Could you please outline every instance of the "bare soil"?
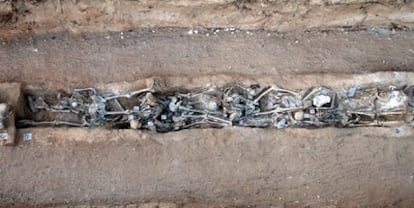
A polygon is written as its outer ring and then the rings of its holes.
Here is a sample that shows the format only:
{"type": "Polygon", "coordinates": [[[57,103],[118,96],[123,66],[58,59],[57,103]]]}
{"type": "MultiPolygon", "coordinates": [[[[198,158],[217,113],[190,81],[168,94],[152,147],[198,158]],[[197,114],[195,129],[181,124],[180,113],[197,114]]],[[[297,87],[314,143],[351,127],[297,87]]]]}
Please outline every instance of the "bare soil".
{"type": "MultiPolygon", "coordinates": [[[[247,207],[408,207],[413,204],[414,146],[412,127],[396,126],[391,128],[315,129],[288,129],[284,130],[247,128],[197,129],[161,134],[144,131],[73,128],[35,128],[18,130],[18,142],[16,147],[0,147],[0,202],[5,206],[62,206],[88,205],[144,207],[247,207]],[[22,133],[33,133],[33,141],[22,141],[22,133]]],[[[189,88],[210,84],[220,85],[236,81],[251,83],[276,84],[297,88],[313,86],[318,84],[337,87],[368,83],[412,83],[414,79],[412,72],[414,47],[413,33],[393,31],[381,33],[363,31],[349,32],[317,32],[301,34],[235,31],[221,32],[204,31],[190,35],[182,29],[159,29],[154,32],[150,30],[128,31],[121,33],[85,34],[78,36],[58,33],[17,40],[5,40],[0,50],[1,81],[22,82],[24,91],[52,90],[94,86],[102,89],[122,91],[144,87],[152,80],[160,80],[164,87],[184,87],[189,88]]]]}
{"type": "MultiPolygon", "coordinates": [[[[374,31],[293,33],[282,34],[263,31],[229,31],[203,30],[191,35],[187,33],[190,29],[158,29],[90,34],[74,36],[66,33],[56,33],[15,40],[2,40],[0,50],[0,70],[2,74],[0,81],[5,82],[11,81],[57,89],[76,87],[89,87],[93,85],[136,81],[154,77],[169,78],[178,77],[170,86],[182,79],[186,79],[186,83],[200,86],[210,80],[206,79],[199,84],[200,76],[220,81],[224,75],[236,81],[252,80],[262,81],[266,79],[273,84],[278,83],[284,85],[303,85],[298,87],[308,87],[323,80],[325,82],[336,83],[335,79],[340,79],[348,76],[352,73],[359,74],[386,71],[411,71],[414,64],[414,36],[412,32],[386,30],[374,31]],[[314,78],[308,80],[305,75],[313,74],[314,78]],[[328,79],[329,76],[337,76],[333,79],[328,79]]],[[[229,82],[224,79],[221,83],[229,82]]]]}
{"type": "Polygon", "coordinates": [[[281,32],[296,31],[314,31],[341,28],[353,28],[382,27],[404,29],[412,29],[414,20],[414,2],[406,0],[297,0],[293,1],[279,0],[160,0],[100,1],[94,0],[72,1],[32,0],[34,1],[15,0],[0,2],[0,36],[12,37],[63,31],[74,33],[113,31],[121,31],[127,29],[155,28],[162,27],[207,28],[240,28],[246,30],[264,30],[281,32]]]}
{"type": "MultiPolygon", "coordinates": [[[[367,1],[363,0],[331,1],[261,1],[204,0],[132,1],[67,1],[18,1],[0,1],[0,82],[15,82],[24,93],[89,87],[118,92],[142,88],[156,80],[162,89],[179,88],[191,88],[209,85],[221,86],[233,82],[276,84],[297,89],[319,85],[340,88],[362,84],[395,84],[414,83],[414,62],[413,1],[367,1]]],[[[232,207],[412,207],[414,203],[414,133],[411,125],[378,128],[268,129],[251,128],[195,129],[159,134],[146,131],[122,130],[110,130],[102,128],[40,128],[17,129],[17,145],[12,147],[0,146],[0,207],[232,207]],[[22,141],[23,133],[32,133],[33,140],[22,141]]],[[[2,84],[0,88],[0,102],[19,101],[17,94],[2,84]]],[[[15,108],[17,117],[22,116],[21,108],[15,108]]]]}
{"type": "Polygon", "coordinates": [[[411,127],[402,127],[398,133],[392,128],[366,128],[344,129],[327,128],[310,130],[302,129],[288,129],[284,130],[251,128],[197,129],[161,134],[131,130],[113,131],[100,129],[62,128],[37,128],[20,130],[20,134],[31,131],[34,140],[28,142],[21,141],[16,147],[1,148],[1,203],[52,204],[56,203],[83,204],[127,204],[154,200],[174,203],[181,206],[199,203],[213,207],[229,206],[274,207],[408,207],[413,204],[414,181],[413,176],[414,148],[413,131],[411,127]]]}

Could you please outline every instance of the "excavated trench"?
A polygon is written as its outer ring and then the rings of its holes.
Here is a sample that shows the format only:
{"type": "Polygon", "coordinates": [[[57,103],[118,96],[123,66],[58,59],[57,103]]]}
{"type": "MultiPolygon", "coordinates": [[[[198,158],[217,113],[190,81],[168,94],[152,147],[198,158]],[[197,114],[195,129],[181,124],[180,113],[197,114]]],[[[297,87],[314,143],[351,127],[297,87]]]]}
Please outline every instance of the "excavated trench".
{"type": "MultiPolygon", "coordinates": [[[[109,1],[0,1],[0,103],[8,103],[11,113],[2,117],[6,128],[0,131],[0,207],[276,207],[411,207],[414,203],[414,132],[412,126],[412,91],[409,87],[414,84],[414,64],[413,1],[238,1],[227,0],[109,1]],[[271,85],[294,92],[277,92],[262,97],[276,99],[275,105],[295,107],[293,111],[275,113],[275,119],[265,125],[240,125],[253,117],[246,110],[236,111],[241,117],[230,116],[232,112],[224,107],[244,106],[258,98],[271,85]],[[72,99],[75,89],[94,88],[99,96],[105,98],[149,88],[151,95],[146,92],[118,100],[122,108],[113,107],[113,102],[106,102],[105,113],[130,109],[127,113],[97,123],[94,102],[89,91],[72,99]],[[177,115],[198,118],[187,122],[205,122],[199,125],[165,131],[149,128],[148,124],[175,123],[177,115]],[[338,112],[327,108],[349,102],[355,98],[366,98],[375,105],[371,110],[341,108],[338,112]],[[136,130],[130,121],[144,116],[141,111],[152,98],[161,106],[149,104],[150,108],[161,108],[160,113],[144,120],[136,130]],[[210,89],[207,100],[191,100],[183,95],[201,88],[210,89]],[[254,94],[228,93],[230,87],[241,83],[250,90],[260,86],[254,94]],[[328,112],[337,115],[354,115],[348,120],[320,120],[328,112]],[[174,96],[182,100],[181,111],[168,107],[174,96]],[[306,96],[320,85],[325,89],[311,96],[306,96]],[[238,94],[225,105],[226,94],[238,94]],[[296,112],[303,112],[303,117],[295,116],[296,112]],[[234,104],[234,98],[245,100],[234,104]]],[[[252,105],[256,111],[269,110],[260,100],[252,105]]]]}
{"type": "Polygon", "coordinates": [[[263,87],[259,84],[246,85],[240,82],[229,84],[225,86],[216,86],[209,84],[193,89],[188,89],[168,86],[163,79],[146,79],[147,84],[146,88],[134,89],[131,83],[123,85],[124,89],[120,91],[120,85],[114,84],[98,89],[93,88],[73,89],[72,92],[32,89],[22,94],[24,106],[14,105],[18,111],[24,111],[24,115],[19,115],[15,118],[17,128],[23,128],[41,126],[95,127],[104,126],[109,129],[122,129],[129,128],[141,130],[152,130],[160,133],[181,130],[191,128],[226,127],[230,126],[263,128],[274,127],[281,129],[289,127],[309,128],[332,127],[344,128],[366,126],[394,126],[404,124],[411,125],[413,121],[414,93],[414,86],[410,82],[409,78],[410,73],[404,73],[408,78],[389,80],[390,75],[386,73],[376,73],[376,77],[378,81],[361,83],[354,81],[352,86],[343,85],[338,90],[322,84],[299,90],[286,88],[275,84],[263,87]]]}

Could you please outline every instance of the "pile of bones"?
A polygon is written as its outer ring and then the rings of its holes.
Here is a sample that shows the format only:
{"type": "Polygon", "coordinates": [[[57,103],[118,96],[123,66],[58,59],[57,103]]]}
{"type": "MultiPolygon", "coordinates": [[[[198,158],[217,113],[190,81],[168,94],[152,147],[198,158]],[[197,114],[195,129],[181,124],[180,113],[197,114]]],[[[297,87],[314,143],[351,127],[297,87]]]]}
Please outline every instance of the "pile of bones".
{"type": "Polygon", "coordinates": [[[351,87],[345,90],[333,90],[326,87],[318,87],[302,90],[287,89],[275,85],[264,88],[257,84],[248,86],[239,83],[224,87],[211,87],[196,89],[190,91],[158,92],[149,88],[118,95],[110,94],[99,94],[94,88],[76,89],[71,93],[56,93],[43,96],[27,95],[27,102],[31,114],[42,114],[32,119],[22,119],[17,122],[19,127],[60,125],[84,127],[105,126],[112,128],[148,129],[159,132],[165,132],[189,128],[238,126],[253,127],[274,127],[278,128],[297,127],[318,127],[331,126],[344,127],[367,126],[381,126],[404,122],[411,124],[413,120],[414,98],[413,100],[414,85],[399,87],[391,86],[381,87],[351,87]]]}

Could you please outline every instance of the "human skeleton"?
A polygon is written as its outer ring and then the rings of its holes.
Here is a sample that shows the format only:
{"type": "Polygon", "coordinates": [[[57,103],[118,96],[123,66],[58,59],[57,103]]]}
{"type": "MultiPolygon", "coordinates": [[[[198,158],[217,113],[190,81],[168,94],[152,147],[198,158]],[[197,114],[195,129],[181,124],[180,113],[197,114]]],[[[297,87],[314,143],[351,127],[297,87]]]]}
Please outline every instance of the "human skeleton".
{"type": "Polygon", "coordinates": [[[93,127],[105,125],[117,128],[149,129],[154,131],[165,132],[196,127],[221,127],[232,126],[265,127],[273,126],[277,128],[296,127],[313,127],[334,126],[343,127],[392,125],[394,123],[403,121],[409,123],[413,122],[414,92],[414,85],[396,88],[392,86],[385,89],[374,87],[360,88],[353,86],[348,91],[334,90],[324,87],[319,87],[303,90],[286,89],[275,85],[265,88],[255,85],[247,86],[240,83],[220,88],[215,87],[203,88],[185,92],[161,93],[149,88],[119,95],[108,94],[110,95],[99,94],[94,88],[75,89],[72,94],[67,96],[57,95],[55,99],[49,100],[44,96],[27,96],[28,104],[32,113],[47,112],[76,115],[77,121],[57,120],[20,120],[17,124],[21,126],[57,125],[93,127]]]}

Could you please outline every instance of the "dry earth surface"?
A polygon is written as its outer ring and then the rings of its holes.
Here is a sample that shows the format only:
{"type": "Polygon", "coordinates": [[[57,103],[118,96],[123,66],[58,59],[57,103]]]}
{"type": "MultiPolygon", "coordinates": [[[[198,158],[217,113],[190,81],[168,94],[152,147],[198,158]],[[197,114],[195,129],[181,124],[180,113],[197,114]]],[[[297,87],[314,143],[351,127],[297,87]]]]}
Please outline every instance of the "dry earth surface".
{"type": "Polygon", "coordinates": [[[9,1],[1,0],[0,5],[0,35],[5,36],[26,35],[62,31],[69,31],[73,33],[108,31],[119,31],[125,29],[168,27],[184,27],[188,28],[195,27],[213,28],[220,27],[232,27],[244,29],[262,29],[281,32],[330,29],[337,28],[354,28],[380,26],[411,29],[414,21],[414,1],[406,0],[261,0],[123,0],[85,0],[81,1],[73,0],[69,1],[55,0],[17,0],[9,1]]]}
{"type": "MultiPolygon", "coordinates": [[[[143,207],[246,207],[408,207],[413,204],[414,182],[413,127],[397,126],[391,128],[317,129],[313,130],[299,129],[284,130],[240,128],[189,130],[165,134],[126,130],[46,128],[20,129],[16,147],[1,147],[0,190],[0,201],[4,206],[89,205],[143,207]],[[33,132],[33,140],[28,142],[21,141],[24,132],[33,132]]],[[[334,87],[340,87],[364,83],[414,83],[414,77],[410,69],[413,65],[414,35],[410,32],[393,31],[315,32],[303,34],[235,31],[220,32],[202,31],[197,34],[187,34],[188,30],[160,29],[97,34],[72,35],[58,33],[14,40],[5,39],[0,51],[2,81],[22,82],[24,90],[63,89],[78,87],[95,86],[105,89],[127,90],[144,87],[147,82],[144,78],[160,80],[166,87],[194,87],[212,84],[220,85],[236,81],[251,83],[278,84],[295,88],[301,88],[321,84],[334,87]]]]}
{"type": "MultiPolygon", "coordinates": [[[[335,79],[326,79],[330,75],[340,79],[354,73],[359,74],[383,71],[411,71],[414,64],[414,36],[412,32],[385,30],[377,30],[346,32],[330,32],[286,33],[282,34],[263,31],[230,31],[202,30],[195,34],[188,34],[189,29],[154,29],[146,30],[86,34],[74,36],[63,33],[50,34],[14,40],[4,39],[0,40],[0,69],[2,73],[0,81],[7,82],[13,81],[55,89],[70,87],[83,87],[114,82],[131,82],[151,77],[169,78],[174,77],[196,81],[193,85],[203,85],[196,80],[201,76],[214,78],[224,76],[232,77],[233,81],[273,79],[272,84],[277,83],[284,85],[300,85],[305,82],[301,87],[307,87],[323,80],[324,84],[336,83],[335,79]],[[314,74],[312,80],[304,75],[314,74]]],[[[376,80],[365,80],[369,82],[376,80]]]]}
{"type": "Polygon", "coordinates": [[[114,131],[99,129],[36,128],[20,130],[20,138],[25,131],[33,133],[33,140],[29,142],[22,141],[15,147],[1,148],[1,203],[52,204],[56,203],[83,204],[127,204],[155,200],[159,200],[173,203],[180,207],[190,207],[200,203],[208,207],[234,206],[239,207],[388,207],[396,206],[407,207],[413,204],[414,181],[413,176],[414,144],[412,127],[401,127],[397,133],[396,128],[370,128],[340,129],[330,128],[309,130],[303,129],[288,129],[284,130],[239,128],[213,129],[196,129],[164,134],[160,134],[130,130],[114,131]]]}
{"type": "MultiPolygon", "coordinates": [[[[21,82],[23,91],[33,91],[95,87],[106,90],[122,91],[144,87],[151,80],[157,80],[164,88],[179,87],[192,88],[210,84],[223,85],[232,82],[260,83],[264,85],[275,84],[295,88],[323,85],[339,88],[362,83],[387,84],[414,83],[414,33],[410,31],[414,17],[412,1],[370,1],[360,0],[338,1],[271,1],[189,0],[143,1],[58,1],[0,1],[0,82],[21,82]]],[[[0,207],[169,207],[414,207],[414,132],[411,126],[402,125],[382,128],[265,129],[243,128],[197,129],[161,134],[144,131],[73,128],[40,128],[18,129],[17,145],[13,147],[0,147],[0,207]],[[29,132],[33,134],[33,141],[22,141],[22,134],[29,132]]]]}

